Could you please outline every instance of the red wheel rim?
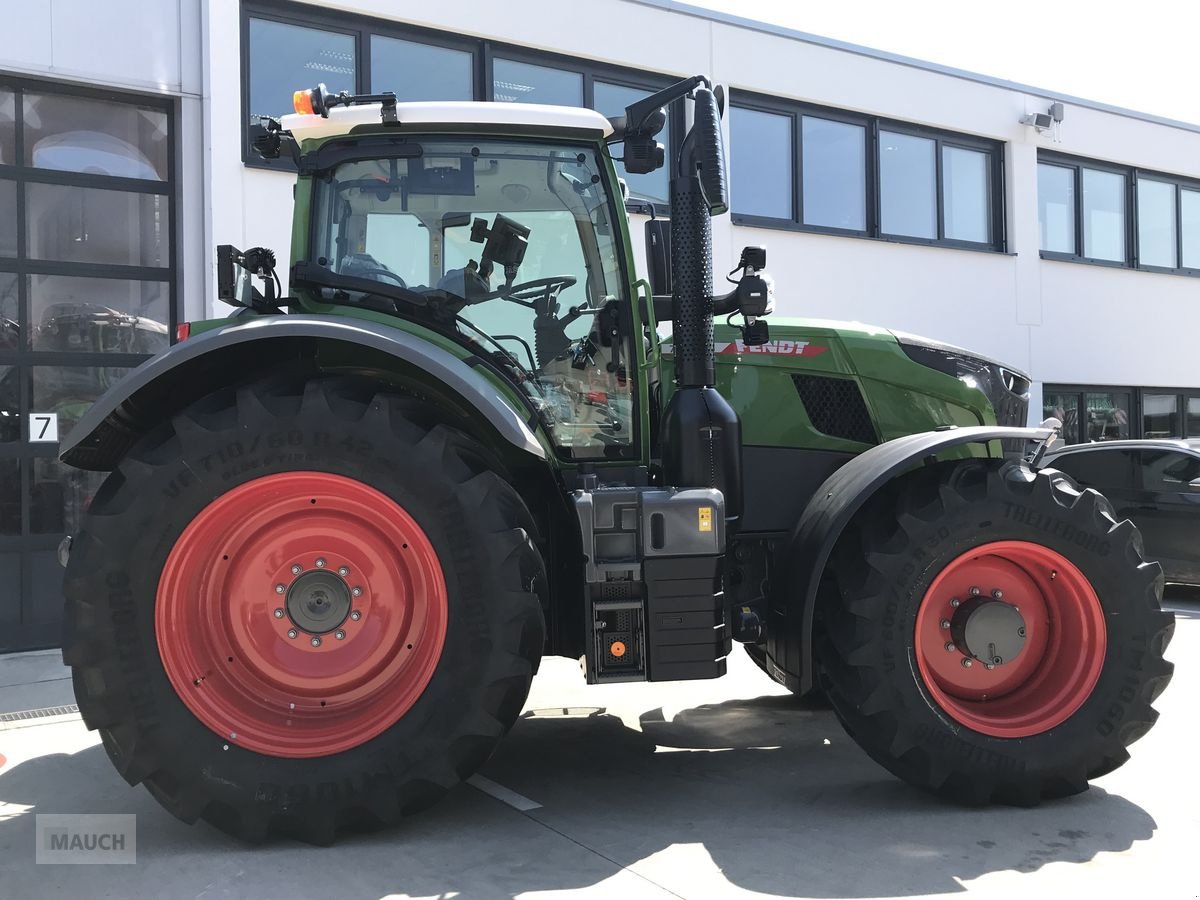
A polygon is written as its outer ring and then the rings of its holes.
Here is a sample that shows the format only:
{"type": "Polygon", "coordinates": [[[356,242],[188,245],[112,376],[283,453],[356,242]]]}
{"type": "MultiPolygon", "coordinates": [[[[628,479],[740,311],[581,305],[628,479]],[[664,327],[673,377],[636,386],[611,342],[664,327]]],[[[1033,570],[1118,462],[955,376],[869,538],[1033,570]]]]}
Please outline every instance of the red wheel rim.
{"type": "Polygon", "coordinates": [[[425,532],[403,508],[384,494],[351,478],[321,472],[294,472],[266,476],[240,485],[212,502],[185,528],[168,557],[158,584],[155,625],[160,657],[175,691],[198,719],[227,742],[273,757],[316,757],[345,751],[379,735],[410,710],[427,686],[439,661],[447,630],[448,610],[446,587],[438,557],[425,532]]]}
{"type": "Polygon", "coordinates": [[[915,624],[915,656],[922,684],[943,711],[960,724],[984,734],[1005,738],[1029,737],[1049,730],[1065,722],[1091,696],[1102,670],[1106,648],[1106,632],[1103,608],[1089,581],[1075,565],[1051,548],[1024,541],[1001,541],[984,544],[956,558],[939,573],[922,598],[915,624]],[[967,603],[973,598],[972,611],[990,600],[994,610],[1007,603],[1003,616],[1020,616],[1024,645],[1000,665],[963,639],[956,644],[952,636],[963,634],[962,616],[967,603]]]}

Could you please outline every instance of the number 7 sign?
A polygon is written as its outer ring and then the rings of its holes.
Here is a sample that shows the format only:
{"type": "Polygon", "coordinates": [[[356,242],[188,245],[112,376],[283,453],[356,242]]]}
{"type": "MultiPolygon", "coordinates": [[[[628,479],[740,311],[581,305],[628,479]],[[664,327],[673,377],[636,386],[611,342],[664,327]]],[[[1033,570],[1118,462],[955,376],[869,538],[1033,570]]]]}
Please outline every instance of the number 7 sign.
{"type": "Polygon", "coordinates": [[[29,442],[55,442],[59,441],[58,430],[58,418],[57,413],[30,413],[29,418],[29,442]]]}

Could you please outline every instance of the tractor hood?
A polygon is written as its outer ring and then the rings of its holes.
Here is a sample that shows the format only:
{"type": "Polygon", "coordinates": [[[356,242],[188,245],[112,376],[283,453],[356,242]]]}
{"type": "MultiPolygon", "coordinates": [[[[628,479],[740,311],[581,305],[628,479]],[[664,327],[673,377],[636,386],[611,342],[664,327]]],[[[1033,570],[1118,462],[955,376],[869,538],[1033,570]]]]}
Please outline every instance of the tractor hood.
{"type": "MultiPolygon", "coordinates": [[[[834,450],[859,451],[872,444],[948,425],[1026,425],[1029,378],[1010,366],[941,342],[858,322],[800,318],[771,317],[769,342],[758,347],[745,344],[739,329],[718,322],[713,333],[718,386],[742,418],[745,441],[748,445],[819,447],[834,450]]],[[[663,345],[664,367],[673,365],[671,342],[668,338],[663,345]]],[[[670,385],[669,372],[663,375],[664,390],[670,385]]]]}

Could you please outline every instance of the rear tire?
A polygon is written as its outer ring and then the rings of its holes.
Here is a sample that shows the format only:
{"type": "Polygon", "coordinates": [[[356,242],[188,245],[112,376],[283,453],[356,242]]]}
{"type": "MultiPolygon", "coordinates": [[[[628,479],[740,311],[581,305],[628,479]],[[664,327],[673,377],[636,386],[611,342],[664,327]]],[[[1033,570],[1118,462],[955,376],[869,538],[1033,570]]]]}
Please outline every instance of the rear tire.
{"type": "Polygon", "coordinates": [[[888,485],[860,513],[840,541],[832,563],[836,586],[818,609],[818,655],[827,696],[847,731],[871,757],[905,781],[965,803],[1005,802],[1022,805],[1085,791],[1088,781],[1116,769],[1128,759],[1127,746],[1147,732],[1158,715],[1150,705],[1168,683],[1173,667],[1162,658],[1173,629],[1173,616],[1161,609],[1161,567],[1143,560],[1141,537],[1130,521],[1117,522],[1107,501],[1094,490],[1081,491],[1062,473],[992,460],[969,460],[928,466],[888,485]],[[1003,580],[1003,601],[1025,616],[1019,632],[1029,642],[997,665],[968,656],[960,624],[954,623],[960,646],[945,628],[961,606],[943,593],[966,598],[977,580],[985,602],[1003,580]],[[1081,578],[1069,592],[1069,571],[1081,578]],[[1084,647],[1105,648],[1089,657],[1084,647]]]}
{"type": "Polygon", "coordinates": [[[163,806],[185,822],[204,819],[242,840],[259,840],[275,833],[328,844],[340,828],[368,829],[389,825],[430,804],[480,766],[520,712],[542,650],[545,573],[528,510],[481,444],[437,420],[427,407],[347,379],[265,380],[203,398],[140,441],[101,487],[74,542],[65,581],[67,627],[64,648],[84,722],[99,732],[111,761],[130,784],[143,783],[163,806]],[[309,594],[292,587],[294,567],[305,569],[309,594]],[[326,624],[327,597],[345,606],[326,624]],[[424,545],[426,562],[410,561],[424,545]]]}

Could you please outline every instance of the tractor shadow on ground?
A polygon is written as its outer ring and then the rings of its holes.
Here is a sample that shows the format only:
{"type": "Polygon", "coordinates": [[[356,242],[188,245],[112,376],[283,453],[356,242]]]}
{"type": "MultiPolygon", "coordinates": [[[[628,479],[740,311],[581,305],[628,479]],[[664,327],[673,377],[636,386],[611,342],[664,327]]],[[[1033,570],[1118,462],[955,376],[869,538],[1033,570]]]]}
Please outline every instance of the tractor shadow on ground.
{"type": "Polygon", "coordinates": [[[998,870],[1034,871],[1051,862],[1085,863],[1101,852],[1120,852],[1153,835],[1157,823],[1141,808],[1101,789],[1035,809],[965,809],[946,804],[908,787],[877,767],[845,736],[832,713],[790,697],[769,696],[690,708],[666,719],[659,709],[643,712],[635,728],[602,710],[536,710],[520,719],[484,771],[485,776],[542,804],[523,814],[467,786],[454,791],[441,805],[394,830],[372,835],[346,835],[328,850],[282,841],[250,848],[202,824],[191,828],[171,818],[141,789],[130,789],[117,777],[99,745],[75,753],[39,756],[0,772],[0,800],[39,812],[137,813],[137,866],[34,866],[34,815],[0,816],[0,880],[9,896],[89,896],[106,891],[125,897],[333,895],[363,900],[387,895],[493,897],[603,885],[613,896],[722,897],[735,887],[783,897],[900,897],[961,891],[961,883],[998,870]]]}
{"type": "Polygon", "coordinates": [[[739,888],[782,896],[845,897],[913,896],[962,890],[959,883],[999,870],[1033,871],[1050,862],[1086,863],[1101,852],[1120,852],[1153,835],[1157,823],[1141,807],[1094,786],[1083,795],[1029,809],[1002,807],[975,809],[948,804],[902,783],[871,761],[843,732],[833,713],[786,696],[769,696],[690,708],[665,721],[658,710],[642,715],[640,732],[601,712],[585,717],[526,714],[484,769],[489,777],[544,804],[528,815],[685,897],[695,895],[673,882],[669,864],[646,859],[673,844],[702,844],[719,874],[739,888]]]}

